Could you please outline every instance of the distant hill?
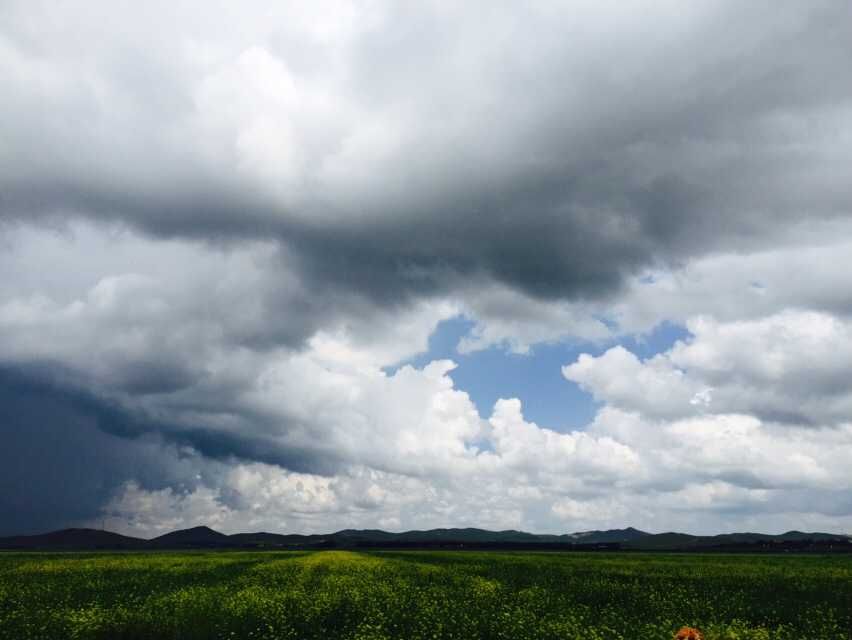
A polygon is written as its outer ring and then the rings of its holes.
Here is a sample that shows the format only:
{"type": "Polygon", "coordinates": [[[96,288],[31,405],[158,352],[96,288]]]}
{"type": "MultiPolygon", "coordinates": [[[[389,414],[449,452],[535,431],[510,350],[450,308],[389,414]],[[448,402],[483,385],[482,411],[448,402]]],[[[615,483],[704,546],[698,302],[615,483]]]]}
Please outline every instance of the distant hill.
{"type": "Polygon", "coordinates": [[[650,550],[665,549],[677,549],[686,548],[697,543],[702,537],[673,532],[665,532],[667,533],[653,534],[646,536],[641,539],[632,541],[627,545],[629,548],[650,550]]]}
{"type": "Polygon", "coordinates": [[[276,533],[258,532],[256,533],[239,533],[228,536],[229,540],[233,545],[241,547],[260,548],[299,548],[309,546],[319,546],[326,542],[331,536],[327,535],[275,534],[276,533]]]}
{"type": "Polygon", "coordinates": [[[653,535],[646,532],[630,527],[624,529],[613,529],[602,531],[589,531],[566,534],[559,538],[568,539],[578,542],[591,543],[625,543],[637,541],[653,535]]]}
{"type": "Polygon", "coordinates": [[[437,529],[421,531],[410,531],[397,534],[392,534],[397,541],[421,542],[429,540],[463,542],[541,542],[543,537],[534,534],[513,530],[491,531],[475,528],[467,528],[463,529],[437,529]]]}
{"type": "Polygon", "coordinates": [[[785,550],[852,551],[852,538],[844,535],[827,533],[790,531],[779,535],[752,533],[735,533],[710,536],[696,536],[672,532],[649,535],[625,544],[624,549],[645,550],[702,551],[718,550],[723,551],[760,551],[785,550]]]}
{"type": "Polygon", "coordinates": [[[178,548],[214,548],[235,546],[230,537],[205,526],[198,527],[171,532],[150,540],[147,545],[155,547],[178,548]]]}
{"type": "Polygon", "coordinates": [[[327,534],[281,534],[262,532],[225,535],[204,525],[168,533],[148,541],[96,529],[66,529],[41,535],[0,538],[0,549],[36,550],[107,549],[274,549],[375,548],[498,549],[677,551],[852,551],[852,537],[835,534],[792,531],[777,535],[754,533],[735,533],[710,536],[697,536],[674,532],[652,534],[633,528],[587,531],[564,534],[535,534],[515,530],[493,531],[475,528],[448,528],[409,531],[397,533],[378,530],[359,530],[349,529],[327,534]]]}
{"type": "Polygon", "coordinates": [[[102,530],[82,528],[71,528],[38,535],[0,538],[0,548],[11,549],[58,549],[130,549],[145,548],[147,540],[140,539],[102,530]]]}
{"type": "Polygon", "coordinates": [[[444,528],[428,530],[415,530],[397,533],[375,530],[360,530],[348,529],[325,535],[287,535],[268,533],[239,533],[229,537],[232,542],[240,546],[271,547],[320,546],[331,547],[400,547],[439,546],[451,547],[475,545],[556,545],[575,546],[630,541],[649,534],[632,528],[619,530],[597,531],[558,535],[541,535],[515,530],[493,531],[475,528],[444,528]]]}

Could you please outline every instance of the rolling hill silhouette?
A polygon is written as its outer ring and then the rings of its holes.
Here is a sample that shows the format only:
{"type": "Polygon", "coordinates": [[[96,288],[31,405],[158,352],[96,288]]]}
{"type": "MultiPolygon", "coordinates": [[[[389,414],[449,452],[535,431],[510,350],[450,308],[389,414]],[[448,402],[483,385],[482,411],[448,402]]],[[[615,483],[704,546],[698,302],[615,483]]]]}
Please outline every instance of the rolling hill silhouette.
{"type": "Polygon", "coordinates": [[[155,538],[146,543],[151,547],[174,548],[215,548],[233,546],[233,542],[230,537],[205,526],[198,526],[192,528],[174,531],[155,538]]]}
{"type": "Polygon", "coordinates": [[[449,528],[400,532],[349,529],[327,534],[281,534],[262,532],[226,535],[204,525],[175,531],[148,540],[122,535],[102,530],[80,528],[55,531],[46,534],[0,538],[0,549],[15,550],[77,550],[256,549],[393,548],[481,549],[686,551],[789,551],[852,552],[852,537],[839,534],[792,531],[777,535],[754,533],[735,533],[710,536],[697,536],[673,532],[653,534],[633,528],[587,531],[558,535],[549,534],[541,535],[516,530],[492,531],[475,528],[449,528]]]}
{"type": "Polygon", "coordinates": [[[38,535],[0,538],[0,548],[13,549],[105,549],[137,549],[146,547],[147,541],[143,539],[126,536],[108,531],[84,528],[69,528],[38,535]]]}

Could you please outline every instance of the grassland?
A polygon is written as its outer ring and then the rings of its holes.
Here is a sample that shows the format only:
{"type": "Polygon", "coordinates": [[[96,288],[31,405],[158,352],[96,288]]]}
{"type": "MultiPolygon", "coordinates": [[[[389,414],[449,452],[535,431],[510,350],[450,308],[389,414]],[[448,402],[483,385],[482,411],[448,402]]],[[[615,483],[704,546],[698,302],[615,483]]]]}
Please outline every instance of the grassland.
{"type": "Polygon", "coordinates": [[[679,625],[690,624],[704,629],[708,639],[852,639],[852,557],[710,555],[415,552],[358,553],[335,551],[330,552],[206,553],[115,553],[64,554],[0,553],[0,638],[13,640],[77,638],[125,638],[380,639],[504,638],[510,640],[559,638],[597,640],[668,640],[679,625]]]}

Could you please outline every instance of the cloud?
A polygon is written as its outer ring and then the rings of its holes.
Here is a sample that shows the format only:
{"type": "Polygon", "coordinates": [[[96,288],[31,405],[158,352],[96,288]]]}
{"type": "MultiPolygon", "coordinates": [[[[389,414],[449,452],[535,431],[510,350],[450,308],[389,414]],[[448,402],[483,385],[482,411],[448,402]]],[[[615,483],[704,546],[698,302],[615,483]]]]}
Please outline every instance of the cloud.
{"type": "Polygon", "coordinates": [[[575,363],[562,367],[563,374],[567,379],[578,383],[582,388],[591,392],[596,400],[658,416],[677,416],[690,411],[695,404],[695,399],[707,398],[706,388],[685,376],[684,372],[663,356],[657,356],[643,363],[635,355],[621,346],[615,346],[598,357],[582,354],[575,363]]]}
{"type": "Polygon", "coordinates": [[[772,3],[537,3],[534,7],[329,1],[303,6],[96,3],[81,11],[45,2],[5,2],[0,10],[0,119],[8,125],[0,151],[0,361],[5,378],[2,433],[10,471],[0,502],[21,529],[86,521],[107,505],[117,527],[150,532],[203,519],[229,530],[248,522],[259,528],[453,524],[537,528],[676,522],[686,508],[696,528],[719,526],[721,513],[844,525],[850,512],[825,474],[845,456],[852,398],[845,388],[852,282],[843,268],[850,250],[852,86],[846,73],[851,24],[840,1],[783,6],[772,3]],[[562,434],[525,419],[519,400],[505,398],[481,417],[443,359],[419,368],[399,365],[426,351],[438,322],[462,315],[474,326],[458,345],[461,355],[494,347],[535,356],[535,344],[570,341],[594,352],[566,365],[563,373],[603,405],[589,429],[562,434]],[[625,336],[646,334],[663,321],[685,325],[691,337],[643,360],[623,346],[625,336]],[[85,467],[79,494],[65,483],[52,498],[49,488],[85,467]],[[39,459],[38,439],[61,444],[39,459]]]}
{"type": "Polygon", "coordinates": [[[595,438],[581,432],[559,433],[525,421],[523,415],[520,401],[516,399],[501,399],[496,403],[490,422],[492,428],[491,439],[499,464],[531,476],[542,476],[544,483],[593,483],[601,477],[608,482],[620,477],[626,477],[634,474],[639,470],[640,462],[635,453],[628,447],[607,437],[595,438]]]}
{"type": "Polygon", "coordinates": [[[596,399],[616,407],[654,417],[675,418],[705,413],[743,413],[758,416],[769,421],[819,426],[830,426],[849,421],[852,399],[846,381],[852,342],[852,325],[849,320],[821,312],[786,310],[764,318],[724,322],[708,316],[696,316],[687,322],[691,337],[678,342],[668,351],[643,362],[621,346],[613,347],[597,358],[584,353],[575,363],[563,367],[564,376],[592,393],[596,399]]]}
{"type": "MultiPolygon", "coordinates": [[[[793,521],[832,522],[836,528],[848,527],[848,504],[838,508],[827,507],[852,481],[842,461],[852,452],[848,389],[844,385],[849,320],[813,311],[784,311],[758,319],[722,321],[703,315],[687,322],[691,335],[661,353],[643,361],[619,345],[598,356],[584,355],[562,369],[565,377],[592,393],[602,405],[588,432],[593,437],[609,437],[635,451],[643,472],[631,475],[629,485],[637,504],[677,521],[676,510],[713,521],[713,513],[724,513],[728,522],[783,522],[785,517],[793,521]]],[[[593,513],[607,502],[584,507],[568,502],[555,509],[555,513],[593,513]]]]}
{"type": "Polygon", "coordinates": [[[122,415],[92,402],[87,398],[2,367],[0,371],[0,420],[3,442],[0,452],[0,511],[3,515],[0,535],[41,532],[87,521],[100,523],[103,508],[120,485],[131,478],[146,490],[162,490],[167,487],[179,494],[191,491],[202,481],[213,483],[224,467],[215,461],[202,459],[194,450],[166,442],[156,434],[129,438],[127,433],[112,434],[122,423],[122,415]]]}
{"type": "Polygon", "coordinates": [[[313,532],[388,523],[396,530],[442,526],[482,526],[500,529],[520,527],[554,533],[624,525],[625,521],[652,531],[672,529],[697,533],[749,529],[780,531],[792,521],[840,531],[852,523],[849,501],[843,497],[852,483],[852,476],[844,472],[843,462],[852,452],[852,431],[847,427],[818,431],[808,428],[780,427],[742,414],[710,415],[672,421],[654,421],[613,408],[602,409],[589,431],[559,434],[525,421],[517,400],[499,401],[489,421],[491,429],[482,450],[437,474],[415,475],[353,464],[328,477],[288,471],[276,466],[244,462],[235,465],[214,483],[181,494],[167,489],[143,490],[130,481],[121,488],[106,509],[113,526],[129,533],[155,533],[167,528],[212,522],[225,531],[260,529],[313,532]]]}
{"type": "MultiPolygon", "coordinates": [[[[361,527],[384,520],[400,528],[467,525],[499,528],[516,527],[535,518],[538,528],[554,528],[546,518],[554,501],[567,500],[566,495],[601,496],[609,483],[626,481],[641,463],[631,449],[606,437],[593,437],[580,432],[560,434],[525,421],[518,400],[500,400],[482,433],[448,429],[471,418],[465,405],[449,404],[439,395],[431,399],[442,411],[440,425],[419,425],[416,439],[405,433],[379,434],[385,442],[366,441],[360,449],[348,451],[349,460],[330,475],[292,472],[275,465],[244,461],[233,464],[226,476],[218,476],[215,482],[181,494],[170,489],[144,489],[131,480],[120,485],[105,510],[113,526],[124,531],[152,535],[159,531],[196,522],[211,522],[230,532],[248,528],[314,532],[336,528],[361,527]]],[[[422,373],[438,377],[445,366],[435,362],[422,373]]],[[[340,438],[339,434],[328,432],[328,439],[340,438]]]]}
{"type": "Polygon", "coordinates": [[[584,3],[549,4],[523,9],[424,5],[404,9],[378,2],[365,9],[341,2],[308,10],[281,7],[272,12],[205,10],[158,4],[120,12],[112,7],[68,14],[47,3],[10,3],[5,7],[0,71],[10,92],[0,115],[14,126],[4,152],[2,216],[15,219],[69,215],[122,222],[162,237],[271,239],[287,247],[306,286],[352,290],[382,304],[453,290],[461,278],[477,276],[541,298],[596,297],[618,290],[627,274],[723,247],[761,247],[798,227],[804,206],[811,222],[846,217],[851,196],[837,168],[844,160],[836,142],[849,131],[850,86],[844,73],[848,30],[841,2],[780,9],[764,3],[745,9],[735,2],[685,8],[667,2],[615,8],[584,3]],[[328,22],[328,12],[347,18],[328,22]]]}
{"type": "Polygon", "coordinates": [[[460,310],[475,323],[471,331],[459,341],[458,350],[462,353],[469,353],[494,347],[505,348],[514,353],[529,354],[533,345],[570,339],[588,342],[601,342],[612,338],[615,332],[601,317],[606,304],[591,304],[583,302],[539,300],[504,287],[472,286],[460,296],[460,310]]]}

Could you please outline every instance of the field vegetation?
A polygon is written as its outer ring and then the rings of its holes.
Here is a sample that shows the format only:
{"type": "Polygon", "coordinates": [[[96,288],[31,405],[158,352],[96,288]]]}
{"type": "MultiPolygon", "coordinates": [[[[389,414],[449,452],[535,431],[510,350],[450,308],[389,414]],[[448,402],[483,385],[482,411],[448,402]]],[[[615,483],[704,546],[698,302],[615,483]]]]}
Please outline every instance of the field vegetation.
{"type": "Polygon", "coordinates": [[[669,640],[682,624],[700,627],[708,640],[728,639],[783,640],[852,639],[852,557],[847,556],[422,552],[323,552],[0,553],[0,638],[14,640],[75,638],[364,639],[502,639],[669,640]]]}

